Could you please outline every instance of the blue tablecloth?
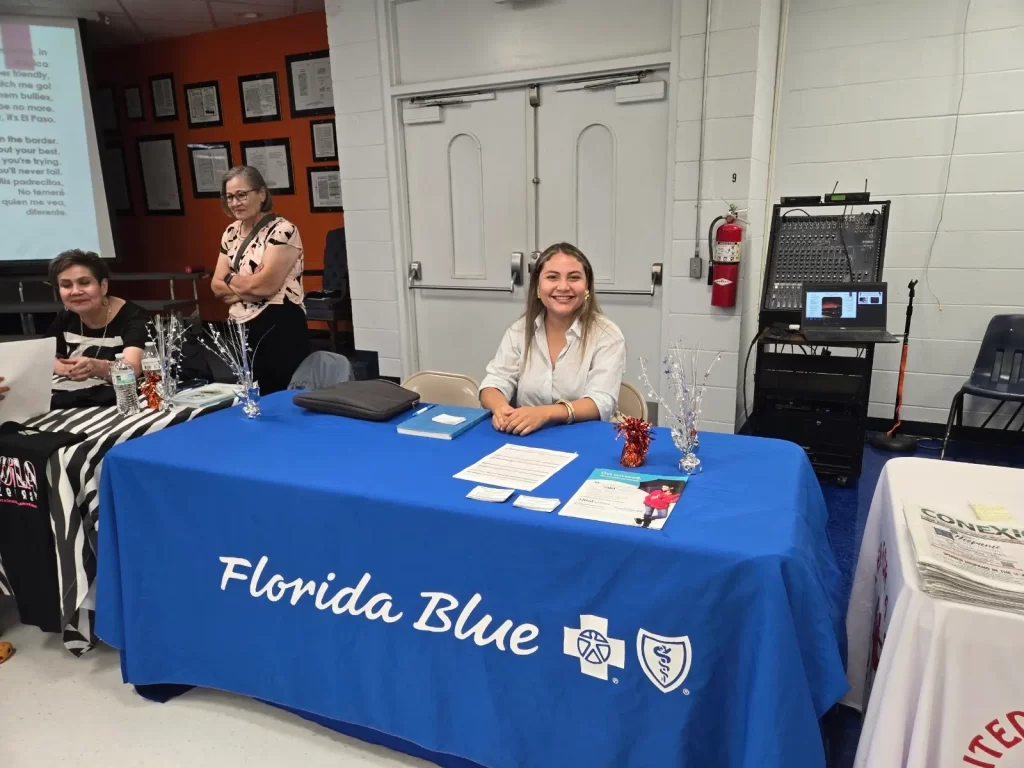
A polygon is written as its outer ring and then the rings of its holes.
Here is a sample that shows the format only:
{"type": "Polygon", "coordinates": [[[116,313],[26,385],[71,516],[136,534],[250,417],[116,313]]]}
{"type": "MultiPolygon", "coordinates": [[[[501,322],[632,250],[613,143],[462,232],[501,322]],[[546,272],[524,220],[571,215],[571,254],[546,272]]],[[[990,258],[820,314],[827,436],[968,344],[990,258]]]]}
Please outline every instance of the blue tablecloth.
{"type": "MultiPolygon", "coordinates": [[[[235,408],[115,448],[107,454],[102,481],[97,624],[99,636],[121,650],[125,682],[191,684],[237,692],[317,715],[373,729],[488,766],[782,767],[825,766],[818,719],[845,691],[838,573],[826,534],[826,508],[813,470],[798,446],[778,441],[706,433],[699,450],[707,471],[692,480],[662,531],[604,524],[465,499],[472,485],[451,476],[507,441],[579,452],[578,458],[533,494],[567,500],[595,468],[616,468],[621,446],[609,424],[593,423],[548,429],[524,439],[499,435],[485,422],[452,442],[397,435],[394,423],[377,424],[303,412],[282,392],[263,400],[264,417],[250,422],[235,408]],[[665,694],[644,673],[636,650],[641,630],[668,638],[689,638],[690,668],[684,684],[665,694]],[[606,679],[583,673],[578,653],[614,663],[624,647],[621,667],[608,663],[606,679]],[[424,614],[432,600],[441,609],[458,602],[446,615],[424,614]],[[500,640],[481,644],[509,620],[500,640]],[[469,631],[489,614],[486,632],[469,631]],[[473,602],[472,614],[459,623],[460,613],[473,602]]],[[[678,456],[666,431],[659,430],[643,472],[674,473],[678,456]]]]}

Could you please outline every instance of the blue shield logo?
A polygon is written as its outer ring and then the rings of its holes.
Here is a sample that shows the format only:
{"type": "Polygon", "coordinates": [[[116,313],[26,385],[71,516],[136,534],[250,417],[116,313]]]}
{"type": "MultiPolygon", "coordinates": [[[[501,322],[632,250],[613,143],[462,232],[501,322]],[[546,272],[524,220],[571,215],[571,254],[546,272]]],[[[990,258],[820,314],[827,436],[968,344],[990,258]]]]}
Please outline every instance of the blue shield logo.
{"type": "Polygon", "coordinates": [[[637,637],[637,652],[640,665],[648,679],[663,693],[670,693],[683,684],[690,669],[692,654],[690,642],[688,636],[676,637],[664,637],[640,628],[637,637]]]}

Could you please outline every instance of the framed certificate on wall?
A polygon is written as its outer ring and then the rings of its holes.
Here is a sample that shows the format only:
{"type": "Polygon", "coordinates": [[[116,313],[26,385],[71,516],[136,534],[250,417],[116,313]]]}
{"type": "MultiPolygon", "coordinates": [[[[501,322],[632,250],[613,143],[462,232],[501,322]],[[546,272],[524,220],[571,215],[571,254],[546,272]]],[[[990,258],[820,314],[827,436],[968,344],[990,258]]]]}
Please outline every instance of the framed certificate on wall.
{"type": "Polygon", "coordinates": [[[117,214],[130,214],[132,210],[126,159],[122,141],[111,140],[105,143],[100,153],[104,184],[110,206],[117,214]]]}
{"type": "Polygon", "coordinates": [[[231,147],[229,142],[206,142],[199,144],[188,144],[189,163],[192,179],[193,195],[197,198],[216,198],[220,196],[221,190],[221,181],[225,172],[232,167],[231,147]]]}
{"type": "Polygon", "coordinates": [[[123,95],[126,115],[129,120],[144,120],[143,104],[141,94],[141,89],[137,86],[128,86],[124,88],[123,95]]]}
{"type": "Polygon", "coordinates": [[[200,83],[186,84],[184,88],[188,122],[190,128],[222,126],[223,124],[219,91],[219,84],[215,81],[209,81],[200,83]]]}
{"type": "Polygon", "coordinates": [[[312,151],[314,162],[325,161],[338,161],[335,120],[332,118],[324,120],[314,120],[310,122],[312,151]]]}
{"type": "Polygon", "coordinates": [[[285,58],[289,90],[291,117],[300,117],[334,114],[333,92],[329,50],[323,50],[314,52],[289,56],[285,58]]]}
{"type": "Polygon", "coordinates": [[[243,163],[258,169],[263,176],[269,190],[275,194],[294,194],[294,186],[290,150],[290,141],[286,138],[245,141],[240,143],[243,163]]]}
{"type": "Polygon", "coordinates": [[[138,155],[143,184],[143,195],[146,213],[152,215],[184,215],[181,189],[173,133],[140,137],[137,141],[138,155]]]}
{"type": "Polygon", "coordinates": [[[277,73],[272,73],[259,74],[242,76],[238,77],[243,122],[263,122],[281,120],[278,94],[277,73]]]}
{"type": "Polygon", "coordinates": [[[115,104],[114,91],[112,87],[101,87],[96,89],[93,98],[94,116],[100,132],[104,134],[116,134],[118,130],[117,118],[115,104]]]}
{"type": "Polygon", "coordinates": [[[343,212],[342,202],[341,181],[339,166],[319,166],[307,168],[307,179],[310,202],[310,209],[311,213],[326,212],[343,212]]]}
{"type": "Polygon", "coordinates": [[[177,120],[177,114],[173,74],[151,76],[150,81],[154,120],[177,120]]]}

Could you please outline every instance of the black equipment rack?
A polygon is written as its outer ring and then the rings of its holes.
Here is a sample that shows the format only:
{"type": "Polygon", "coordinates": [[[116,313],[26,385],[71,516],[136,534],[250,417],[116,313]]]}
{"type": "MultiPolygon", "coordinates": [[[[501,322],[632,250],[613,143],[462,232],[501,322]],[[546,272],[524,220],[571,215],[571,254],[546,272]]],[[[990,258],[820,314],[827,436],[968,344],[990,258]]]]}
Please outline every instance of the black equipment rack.
{"type": "Polygon", "coordinates": [[[840,216],[828,212],[815,214],[795,206],[774,205],[759,317],[754,383],[754,408],[750,418],[752,434],[792,441],[804,448],[816,472],[843,485],[860,475],[875,344],[845,344],[809,345],[801,334],[787,331],[788,325],[802,323],[802,291],[804,282],[881,282],[890,205],[890,201],[836,202],[809,204],[811,210],[844,208],[840,216]],[[846,208],[856,211],[847,216],[846,208]]]}

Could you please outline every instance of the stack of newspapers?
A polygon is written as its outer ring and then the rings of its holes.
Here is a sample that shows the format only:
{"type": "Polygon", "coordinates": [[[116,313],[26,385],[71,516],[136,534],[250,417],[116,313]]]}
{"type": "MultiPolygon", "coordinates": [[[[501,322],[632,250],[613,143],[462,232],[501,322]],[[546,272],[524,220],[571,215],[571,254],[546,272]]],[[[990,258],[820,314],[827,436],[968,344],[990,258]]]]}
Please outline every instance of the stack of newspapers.
{"type": "Polygon", "coordinates": [[[1001,610],[1024,613],[1024,530],[1017,529],[1015,522],[990,522],[966,519],[962,516],[904,501],[904,514],[910,533],[923,590],[936,597],[1001,610]]]}

